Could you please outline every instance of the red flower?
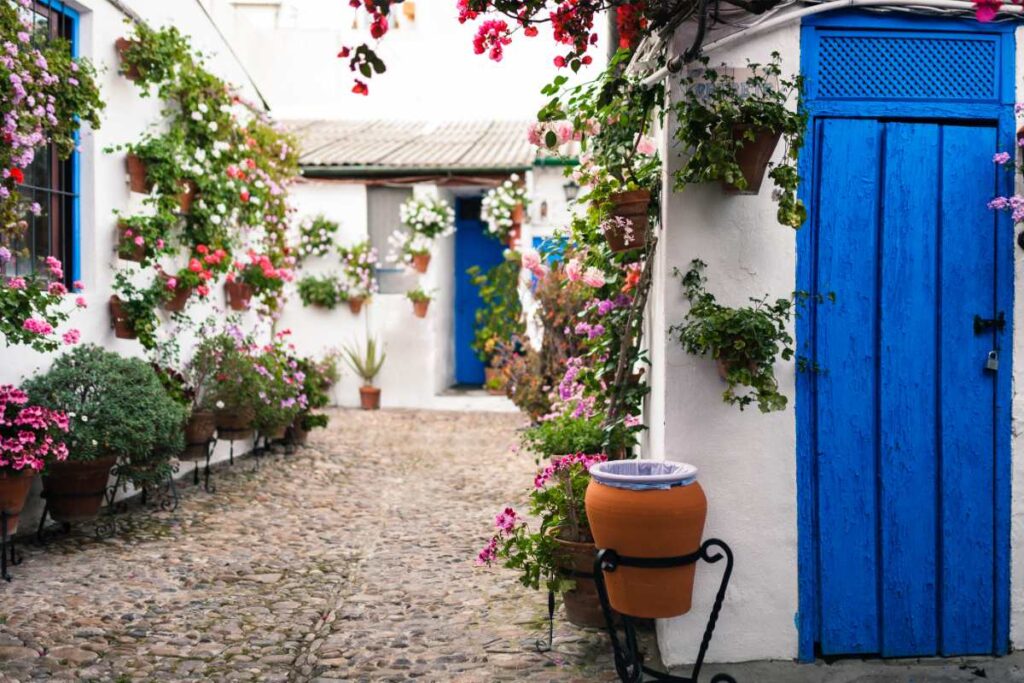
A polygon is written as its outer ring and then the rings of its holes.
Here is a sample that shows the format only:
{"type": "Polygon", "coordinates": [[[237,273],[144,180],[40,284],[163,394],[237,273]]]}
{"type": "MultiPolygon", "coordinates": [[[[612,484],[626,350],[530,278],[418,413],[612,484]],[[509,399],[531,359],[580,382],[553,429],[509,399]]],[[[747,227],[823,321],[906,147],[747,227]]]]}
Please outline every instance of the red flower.
{"type": "Polygon", "coordinates": [[[24,182],[24,176],[23,171],[19,168],[10,168],[10,177],[12,177],[16,183],[21,184],[24,182]]]}
{"type": "Polygon", "coordinates": [[[566,62],[565,57],[559,55],[554,58],[554,65],[558,68],[562,68],[566,66],[566,62]]]}
{"type": "Polygon", "coordinates": [[[538,30],[536,26],[530,26],[525,27],[524,31],[524,35],[528,37],[534,37],[538,35],[538,30]]]}
{"type": "Polygon", "coordinates": [[[188,267],[191,272],[198,273],[203,271],[203,267],[199,260],[195,258],[191,258],[190,262],[188,267]]]}
{"type": "Polygon", "coordinates": [[[248,190],[243,190],[240,194],[240,199],[244,202],[248,202],[250,199],[250,194],[248,190]]]}
{"type": "Polygon", "coordinates": [[[208,252],[208,248],[205,244],[201,244],[196,247],[196,251],[200,254],[207,254],[208,252]]]}
{"type": "Polygon", "coordinates": [[[346,46],[341,49],[337,55],[338,58],[349,58],[351,51],[349,47],[346,46]]]}
{"type": "Polygon", "coordinates": [[[368,95],[368,86],[363,82],[357,79],[352,89],[352,92],[359,95],[368,95]]]}

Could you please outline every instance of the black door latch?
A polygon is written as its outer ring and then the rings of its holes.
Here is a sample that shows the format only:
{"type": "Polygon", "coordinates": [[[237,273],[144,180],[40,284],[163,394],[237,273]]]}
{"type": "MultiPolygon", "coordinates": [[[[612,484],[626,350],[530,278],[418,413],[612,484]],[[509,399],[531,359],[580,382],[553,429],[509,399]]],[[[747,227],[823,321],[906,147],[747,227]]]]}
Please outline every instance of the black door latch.
{"type": "Polygon", "coordinates": [[[995,330],[1002,331],[1005,327],[1006,322],[1004,312],[1000,311],[996,317],[992,319],[983,318],[976,314],[973,321],[974,333],[980,334],[989,330],[995,330]]]}

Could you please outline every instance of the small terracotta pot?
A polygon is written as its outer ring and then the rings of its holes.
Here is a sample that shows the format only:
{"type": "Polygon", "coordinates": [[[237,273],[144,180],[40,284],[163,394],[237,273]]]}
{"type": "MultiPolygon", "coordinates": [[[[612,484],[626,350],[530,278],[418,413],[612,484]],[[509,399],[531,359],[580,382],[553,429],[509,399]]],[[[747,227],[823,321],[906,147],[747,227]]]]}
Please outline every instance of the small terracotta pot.
{"type": "Polygon", "coordinates": [[[583,543],[564,540],[556,537],[557,551],[556,562],[560,568],[566,571],[575,583],[575,587],[562,595],[568,620],[576,626],[602,628],[606,626],[596,585],[593,579],[593,566],[596,555],[596,547],[594,543],[583,543]]]}
{"type": "Polygon", "coordinates": [[[419,300],[417,301],[413,301],[414,315],[419,318],[426,318],[430,303],[430,300],[419,300]]]}
{"type": "MultiPolygon", "coordinates": [[[[666,489],[632,490],[611,487],[592,479],[588,485],[585,502],[587,516],[597,547],[614,550],[624,556],[647,558],[683,556],[699,550],[707,512],[707,499],[698,482],[666,489]]],[[[640,618],[667,618],[685,614],[691,607],[696,564],[662,569],[623,567],[604,574],[610,605],[619,613],[640,618]]]]}
{"type": "Polygon", "coordinates": [[[66,461],[51,464],[42,478],[43,486],[42,496],[46,499],[49,514],[55,521],[63,523],[77,523],[95,519],[105,498],[111,469],[116,463],[116,457],[107,457],[85,462],[76,462],[66,461]]]}
{"type": "MultiPolygon", "coordinates": [[[[781,136],[780,132],[764,129],[757,129],[754,140],[745,140],[736,152],[736,161],[746,182],[746,188],[740,189],[731,183],[723,183],[723,187],[728,191],[735,194],[758,194],[768,165],[781,136]]],[[[750,128],[745,126],[738,126],[733,129],[732,135],[734,140],[741,141],[745,133],[750,128]]]]}
{"type": "Polygon", "coordinates": [[[109,305],[111,317],[111,325],[115,332],[116,337],[122,339],[136,339],[137,337],[134,327],[128,319],[124,311],[122,302],[116,295],[112,295],[109,301],[109,305]]]}
{"type": "Polygon", "coordinates": [[[179,192],[177,198],[181,215],[190,213],[191,206],[197,194],[197,186],[192,180],[180,180],[178,182],[179,192]]]}
{"type": "Polygon", "coordinates": [[[234,282],[225,282],[225,288],[229,306],[232,310],[239,311],[244,311],[249,309],[253,294],[253,290],[251,286],[243,282],[236,281],[234,282]]]}
{"type": "MultiPolygon", "coordinates": [[[[184,309],[193,292],[193,288],[188,286],[183,286],[179,284],[175,289],[172,297],[166,300],[162,303],[162,307],[169,312],[180,312],[184,309]]],[[[165,274],[161,274],[161,279],[166,283],[170,278],[165,274]]]]}
{"type": "Polygon", "coordinates": [[[615,252],[621,252],[645,247],[647,230],[649,225],[648,212],[650,201],[650,192],[643,190],[612,194],[609,198],[613,205],[612,214],[630,221],[631,225],[630,230],[620,229],[610,229],[605,231],[605,237],[611,249],[615,252]]]}
{"type": "MultiPolygon", "coordinates": [[[[732,366],[730,362],[719,357],[716,361],[716,366],[719,377],[724,381],[728,381],[728,373],[732,366]]],[[[756,370],[756,364],[751,361],[747,366],[749,370],[753,371],[756,370]]]]}
{"type": "Polygon", "coordinates": [[[347,303],[352,314],[357,315],[361,312],[365,299],[360,297],[361,298],[350,298],[347,303]]]}
{"type": "Polygon", "coordinates": [[[425,254],[415,254],[412,258],[412,265],[414,270],[419,273],[424,274],[427,272],[431,260],[431,256],[430,252],[425,254]]]}
{"type": "Polygon", "coordinates": [[[126,157],[126,164],[130,191],[135,193],[148,194],[152,191],[152,186],[148,179],[147,165],[141,158],[134,154],[130,153],[126,157]]]}
{"type": "Polygon", "coordinates": [[[6,530],[9,537],[17,532],[20,515],[27,499],[35,473],[32,469],[27,468],[19,471],[0,469],[0,509],[8,514],[6,530]]]}
{"type": "Polygon", "coordinates": [[[125,65],[125,56],[129,48],[137,44],[137,41],[130,40],[120,36],[115,42],[115,46],[122,64],[121,72],[124,77],[134,82],[139,80],[141,75],[136,65],[125,65]]]}
{"type": "Polygon", "coordinates": [[[381,389],[371,386],[363,386],[359,388],[361,405],[362,410],[378,410],[380,407],[381,389]]]}
{"type": "Polygon", "coordinates": [[[119,259],[140,263],[145,260],[146,252],[146,244],[139,245],[134,242],[134,237],[126,237],[128,236],[124,233],[132,228],[124,223],[118,223],[118,247],[117,251],[119,259]]]}
{"type": "Polygon", "coordinates": [[[307,444],[309,435],[309,431],[301,427],[301,418],[297,418],[289,428],[288,437],[291,443],[295,445],[302,446],[307,444]]]}
{"type": "Polygon", "coordinates": [[[215,411],[215,422],[217,430],[218,438],[230,441],[246,439],[252,437],[253,431],[254,411],[250,408],[234,410],[226,409],[215,411]]]}

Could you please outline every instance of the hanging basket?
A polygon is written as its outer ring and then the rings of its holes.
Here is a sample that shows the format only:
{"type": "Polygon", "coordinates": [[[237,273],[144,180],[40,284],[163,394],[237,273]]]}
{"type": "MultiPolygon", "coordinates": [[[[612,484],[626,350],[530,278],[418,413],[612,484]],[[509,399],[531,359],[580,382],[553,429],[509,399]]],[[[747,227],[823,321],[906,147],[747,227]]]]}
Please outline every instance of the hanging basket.
{"type": "Polygon", "coordinates": [[[630,223],[628,228],[613,225],[605,230],[605,237],[611,249],[617,253],[646,247],[646,236],[649,224],[648,214],[651,196],[649,191],[641,190],[626,192],[612,194],[608,197],[612,204],[612,215],[624,219],[630,223]]]}
{"type": "Polygon", "coordinates": [[[419,301],[414,301],[413,303],[414,315],[418,318],[425,318],[427,315],[430,303],[430,300],[421,300],[419,301]]]}
{"type": "Polygon", "coordinates": [[[112,295],[109,301],[109,305],[111,317],[111,325],[115,332],[116,337],[122,339],[137,339],[137,334],[123,307],[123,303],[116,295],[112,295]]]}
{"type": "MultiPolygon", "coordinates": [[[[681,463],[640,460],[619,460],[599,463],[590,469],[591,480],[585,498],[587,516],[597,548],[613,550],[621,556],[640,558],[661,558],[682,556],[699,551],[707,512],[707,501],[703,490],[696,481],[697,468],[681,463]]],[[[696,563],[674,567],[658,569],[622,566],[604,576],[611,606],[617,612],[637,618],[668,618],[684,614],[691,609],[696,563]]]]}
{"type": "Polygon", "coordinates": [[[745,134],[750,128],[746,126],[738,126],[733,129],[732,136],[735,141],[743,141],[736,153],[736,161],[746,182],[746,187],[741,189],[729,183],[723,183],[723,187],[730,193],[739,194],[756,195],[759,191],[763,181],[766,170],[781,136],[780,132],[764,129],[755,130],[753,140],[745,140],[745,134]]]}
{"type": "Polygon", "coordinates": [[[225,290],[227,297],[229,307],[233,310],[238,311],[244,311],[249,309],[254,291],[252,287],[246,283],[238,281],[225,283],[225,290]]]}
{"type": "Polygon", "coordinates": [[[7,537],[11,536],[17,532],[20,515],[23,509],[29,493],[35,472],[30,467],[17,471],[6,469],[0,469],[0,509],[8,513],[6,525],[7,537]]]}

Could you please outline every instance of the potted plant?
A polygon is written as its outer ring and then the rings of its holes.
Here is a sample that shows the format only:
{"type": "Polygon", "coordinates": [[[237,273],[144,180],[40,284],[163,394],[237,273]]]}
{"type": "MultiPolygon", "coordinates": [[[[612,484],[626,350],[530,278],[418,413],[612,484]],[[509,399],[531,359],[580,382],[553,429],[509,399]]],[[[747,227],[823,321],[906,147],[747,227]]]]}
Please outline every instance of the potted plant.
{"type": "Polygon", "coordinates": [[[284,269],[278,267],[267,254],[259,254],[251,249],[247,251],[248,263],[235,262],[232,270],[228,273],[226,287],[229,299],[229,304],[233,310],[245,310],[249,307],[252,296],[256,295],[268,299],[273,299],[283,290],[286,274],[284,269]]]}
{"type": "Polygon", "coordinates": [[[261,379],[255,368],[255,363],[250,351],[253,345],[235,327],[229,327],[230,332],[211,333],[200,342],[190,363],[191,366],[208,368],[213,377],[205,403],[214,409],[218,437],[225,440],[241,440],[251,437],[261,385],[261,379]]]}
{"type": "Polygon", "coordinates": [[[159,280],[146,287],[137,287],[125,271],[118,271],[115,275],[113,288],[116,293],[110,298],[110,307],[113,327],[118,338],[131,339],[138,339],[144,348],[151,349],[156,345],[155,333],[159,323],[155,310],[165,301],[166,289],[159,280]]]}
{"type": "Polygon", "coordinates": [[[487,223],[488,233],[511,248],[519,241],[525,209],[529,203],[525,186],[517,174],[512,174],[507,180],[486,192],[483,198],[481,208],[482,217],[487,223]]]}
{"type": "Polygon", "coordinates": [[[177,277],[169,275],[163,272],[159,272],[158,277],[164,296],[161,306],[168,312],[180,312],[184,309],[192,295],[194,290],[192,286],[184,282],[179,281],[177,277]]]}
{"type": "Polygon", "coordinates": [[[432,240],[454,234],[455,228],[455,212],[445,200],[437,197],[412,197],[400,207],[400,221],[413,233],[432,240]]]}
{"type": "Polygon", "coordinates": [[[428,270],[431,259],[431,250],[433,243],[433,239],[407,229],[400,229],[393,232],[388,239],[390,249],[387,260],[392,263],[402,263],[406,266],[421,274],[425,274],[428,270]]]}
{"type": "Polygon", "coordinates": [[[378,347],[376,339],[368,337],[365,345],[361,348],[353,344],[344,349],[346,362],[363,382],[360,391],[361,406],[363,410],[376,410],[380,408],[380,398],[381,390],[373,385],[374,379],[379,373],[386,358],[386,353],[378,347]]]}
{"type": "Polygon", "coordinates": [[[136,485],[142,486],[165,479],[170,472],[169,459],[183,448],[181,427],[184,421],[184,409],[169,396],[152,368],[140,359],[123,357],[94,345],[84,345],[58,358],[48,371],[29,380],[24,387],[32,401],[48,408],[66,412],[70,420],[67,460],[50,468],[43,476],[43,493],[51,517],[58,522],[74,523],[95,517],[103,501],[110,470],[116,462],[121,474],[136,485]]]}
{"type": "Polygon", "coordinates": [[[540,520],[535,529],[511,507],[506,507],[495,519],[496,532],[477,557],[477,565],[489,565],[500,559],[504,567],[521,571],[520,582],[526,587],[538,589],[542,586],[562,597],[569,621],[579,626],[600,627],[606,626],[594,581],[591,577],[596,550],[584,506],[584,499],[590,478],[588,472],[592,467],[606,459],[603,455],[571,454],[554,460],[537,475],[529,495],[529,515],[540,520]]]}
{"type": "Polygon", "coordinates": [[[342,300],[341,285],[337,277],[333,275],[325,275],[323,276],[306,276],[300,279],[297,284],[298,294],[304,306],[314,306],[331,310],[335,308],[342,300]]]}
{"type": "Polygon", "coordinates": [[[300,223],[298,244],[296,248],[297,256],[300,261],[310,257],[325,257],[333,250],[335,237],[340,227],[338,223],[330,220],[321,214],[314,217],[306,219],[300,223]]]}
{"type": "Polygon", "coordinates": [[[0,511],[7,514],[5,535],[9,538],[17,532],[19,520],[35,474],[66,460],[68,453],[65,441],[69,426],[67,413],[30,404],[28,393],[12,385],[0,385],[0,511]]]}
{"type": "Polygon", "coordinates": [[[762,412],[784,410],[787,404],[787,397],[780,392],[774,369],[777,356],[788,362],[794,357],[793,340],[788,330],[793,308],[791,299],[750,299],[752,305],[738,308],[722,306],[705,288],[706,279],[703,274],[706,264],[696,259],[686,274],[674,271],[681,279],[685,294],[691,305],[683,323],[670,327],[670,331],[689,354],[710,355],[716,362],[719,373],[728,386],[723,395],[724,402],[744,408],[755,401],[762,412]],[[740,387],[749,387],[748,393],[739,391],[740,387]]]}
{"type": "Polygon", "coordinates": [[[588,417],[577,417],[571,414],[564,414],[539,422],[522,432],[521,441],[523,446],[537,455],[539,460],[544,459],[554,460],[568,454],[581,453],[592,455],[604,452],[605,435],[600,416],[588,417]]]}
{"type": "Polygon", "coordinates": [[[301,412],[307,408],[308,398],[304,391],[304,376],[296,360],[288,356],[283,346],[280,335],[275,338],[274,343],[264,346],[262,352],[254,359],[255,369],[260,378],[259,401],[256,402],[254,425],[260,434],[271,440],[283,439],[287,430],[301,412]]]}
{"type": "Polygon", "coordinates": [[[303,392],[306,397],[306,405],[293,422],[290,432],[290,437],[293,444],[302,445],[306,443],[310,431],[319,428],[325,428],[329,422],[328,416],[317,411],[329,405],[330,401],[329,391],[339,378],[336,353],[331,353],[320,361],[302,357],[296,359],[298,370],[303,375],[303,392]]]}
{"type": "Polygon", "coordinates": [[[369,241],[363,241],[350,247],[339,247],[338,251],[342,269],[340,277],[340,296],[348,303],[352,313],[358,315],[363,305],[377,291],[378,285],[376,279],[376,266],[378,258],[376,250],[370,245],[369,241]]]}
{"type": "Polygon", "coordinates": [[[805,207],[797,197],[799,178],[796,166],[808,117],[800,103],[802,80],[799,75],[790,80],[782,78],[781,59],[777,52],[766,65],[749,64],[750,76],[742,83],[707,66],[707,58],[702,59],[703,68],[692,71],[683,81],[683,93],[674,106],[678,122],[676,139],[689,154],[685,164],[675,173],[675,189],[680,189],[691,183],[719,181],[735,192],[756,193],[759,189],[766,169],[776,188],[779,223],[795,228],[800,227],[806,218],[805,207]],[[784,139],[786,148],[780,163],[773,165],[769,161],[780,138],[784,139]],[[797,99],[795,110],[786,105],[793,96],[797,99]]]}
{"type": "Polygon", "coordinates": [[[406,293],[406,297],[413,303],[414,315],[419,318],[425,318],[427,314],[430,303],[433,297],[426,291],[419,287],[415,289],[411,290],[406,293]]]}

